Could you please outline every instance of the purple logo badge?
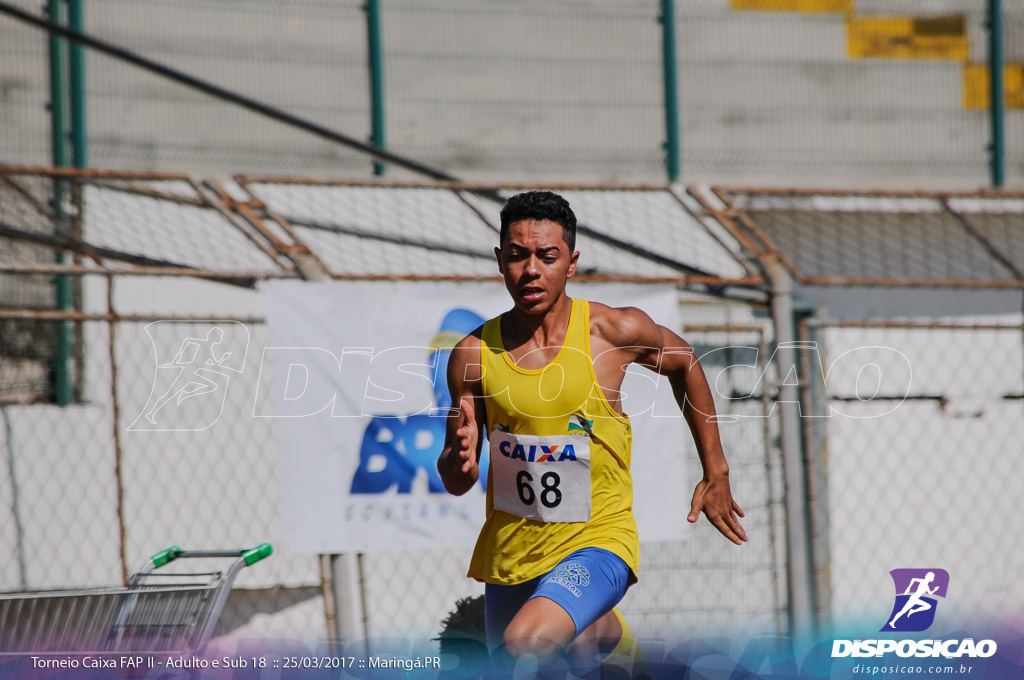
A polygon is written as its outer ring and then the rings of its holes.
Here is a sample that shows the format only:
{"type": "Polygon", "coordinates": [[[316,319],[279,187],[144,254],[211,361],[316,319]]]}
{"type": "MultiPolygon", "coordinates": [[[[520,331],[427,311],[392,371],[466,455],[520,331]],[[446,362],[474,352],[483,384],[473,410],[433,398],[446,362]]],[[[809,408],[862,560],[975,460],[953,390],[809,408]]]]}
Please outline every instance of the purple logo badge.
{"type": "Polygon", "coordinates": [[[927,569],[894,569],[890,573],[893,579],[896,593],[894,607],[886,624],[880,631],[919,632],[924,631],[932,625],[935,616],[937,603],[936,597],[945,598],[949,582],[949,575],[944,569],[931,568],[927,569]]]}

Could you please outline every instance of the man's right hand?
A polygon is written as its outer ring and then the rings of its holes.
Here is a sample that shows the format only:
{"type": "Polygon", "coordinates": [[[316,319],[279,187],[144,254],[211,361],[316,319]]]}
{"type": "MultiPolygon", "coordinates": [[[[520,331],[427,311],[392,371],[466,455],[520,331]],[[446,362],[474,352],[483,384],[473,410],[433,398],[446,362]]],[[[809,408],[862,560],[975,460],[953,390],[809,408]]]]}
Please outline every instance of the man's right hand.
{"type": "Polygon", "coordinates": [[[478,468],[476,454],[479,437],[479,433],[474,410],[471,400],[463,398],[460,403],[460,411],[454,449],[458,456],[457,461],[462,462],[461,472],[465,474],[475,472],[474,477],[478,475],[478,468]]]}
{"type": "Polygon", "coordinates": [[[460,402],[460,409],[457,415],[449,416],[457,418],[454,437],[450,438],[450,443],[440,458],[438,468],[443,482],[447,491],[455,495],[462,495],[472,488],[479,476],[479,468],[477,458],[477,452],[479,440],[479,429],[471,399],[463,398],[460,402]]]}

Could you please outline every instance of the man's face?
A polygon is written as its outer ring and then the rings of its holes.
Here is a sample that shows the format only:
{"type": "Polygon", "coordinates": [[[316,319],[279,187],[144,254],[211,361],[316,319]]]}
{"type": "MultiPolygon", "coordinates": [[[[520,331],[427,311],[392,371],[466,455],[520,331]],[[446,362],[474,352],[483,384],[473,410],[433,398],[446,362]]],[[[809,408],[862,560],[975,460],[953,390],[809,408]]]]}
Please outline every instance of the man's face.
{"type": "Polygon", "coordinates": [[[499,270],[503,275],[506,287],[518,309],[531,314],[545,314],[564,293],[567,279],[574,275],[579,253],[571,253],[563,237],[563,229],[558,223],[546,220],[522,220],[509,225],[507,238],[500,248],[495,249],[499,270]]]}

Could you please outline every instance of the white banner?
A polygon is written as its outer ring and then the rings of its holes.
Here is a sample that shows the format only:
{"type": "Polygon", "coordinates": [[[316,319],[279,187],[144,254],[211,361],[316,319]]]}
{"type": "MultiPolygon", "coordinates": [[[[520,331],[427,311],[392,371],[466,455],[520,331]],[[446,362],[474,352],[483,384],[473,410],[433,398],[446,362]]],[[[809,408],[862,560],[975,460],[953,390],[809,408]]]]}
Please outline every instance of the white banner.
{"type": "MultiPolygon", "coordinates": [[[[286,550],[322,553],[472,547],[484,518],[483,482],[460,498],[445,493],[434,465],[443,445],[444,415],[450,402],[445,382],[446,348],[484,321],[512,307],[503,285],[496,283],[388,282],[329,282],[274,281],[263,284],[270,338],[261,364],[255,417],[273,417],[279,462],[286,550]]],[[[666,379],[633,365],[625,378],[623,405],[633,424],[634,507],[643,541],[664,541],[684,538],[691,489],[685,480],[683,455],[690,437],[666,379]]],[[[678,329],[677,295],[673,288],[620,284],[570,284],[570,295],[618,306],[638,306],[663,325],[678,329]]]]}

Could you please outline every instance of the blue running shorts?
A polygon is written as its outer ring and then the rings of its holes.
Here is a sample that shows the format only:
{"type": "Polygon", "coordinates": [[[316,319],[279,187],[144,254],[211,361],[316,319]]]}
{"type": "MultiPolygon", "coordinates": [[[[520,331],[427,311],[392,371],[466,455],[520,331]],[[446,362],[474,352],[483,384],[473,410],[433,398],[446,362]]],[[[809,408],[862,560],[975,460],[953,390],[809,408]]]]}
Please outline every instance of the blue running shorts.
{"type": "Polygon", "coordinates": [[[485,584],[485,622],[488,645],[493,650],[501,644],[504,632],[516,614],[527,601],[535,597],[545,597],[555,602],[569,614],[575,625],[577,635],[610,610],[622,599],[631,583],[630,569],[622,559],[610,551],[598,548],[585,548],[569,555],[548,573],[524,583],[512,585],[485,584]]]}

